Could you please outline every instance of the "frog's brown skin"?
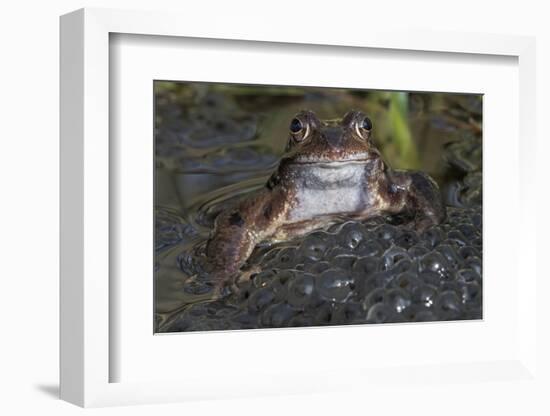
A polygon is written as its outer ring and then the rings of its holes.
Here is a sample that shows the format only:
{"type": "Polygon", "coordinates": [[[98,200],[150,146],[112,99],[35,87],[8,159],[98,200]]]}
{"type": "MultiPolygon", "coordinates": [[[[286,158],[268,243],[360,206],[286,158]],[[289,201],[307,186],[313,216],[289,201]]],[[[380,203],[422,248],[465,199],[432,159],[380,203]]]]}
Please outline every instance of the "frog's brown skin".
{"type": "Polygon", "coordinates": [[[263,241],[277,242],[290,239],[329,225],[345,218],[362,220],[382,215],[405,214],[413,218],[412,225],[419,231],[444,220],[446,213],[437,185],[428,175],[421,172],[398,171],[389,169],[383,161],[379,152],[374,146],[371,139],[372,124],[364,114],[358,111],[350,111],[340,120],[321,121],[312,111],[302,111],[296,115],[291,124],[291,131],[285,154],[264,188],[246,198],[217,217],[213,233],[207,244],[206,253],[213,268],[212,272],[219,285],[238,272],[257,244],[263,241]]]}

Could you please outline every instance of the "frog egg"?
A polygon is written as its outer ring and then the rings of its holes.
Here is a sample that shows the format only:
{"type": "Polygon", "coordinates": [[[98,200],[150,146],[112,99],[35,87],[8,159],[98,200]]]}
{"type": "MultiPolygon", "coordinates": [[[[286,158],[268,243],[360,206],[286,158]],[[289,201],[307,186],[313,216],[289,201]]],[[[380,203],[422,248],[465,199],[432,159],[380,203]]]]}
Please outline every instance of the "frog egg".
{"type": "Polygon", "coordinates": [[[434,310],[439,320],[455,320],[460,318],[462,314],[462,309],[461,300],[457,294],[453,291],[444,291],[439,294],[435,301],[434,310]]]}
{"type": "Polygon", "coordinates": [[[408,230],[404,230],[395,240],[395,244],[398,246],[407,250],[419,242],[419,238],[417,234],[415,232],[408,230]]]}
{"type": "MultiPolygon", "coordinates": [[[[228,309],[216,306],[193,308],[189,314],[161,323],[162,331],[177,330],[199,330],[227,328],[255,328],[263,326],[302,326],[386,322],[409,322],[466,319],[480,319],[482,302],[481,268],[482,264],[481,237],[472,219],[476,215],[480,216],[480,210],[455,209],[451,221],[431,228],[420,234],[396,226],[397,234],[390,238],[381,238],[382,234],[377,235],[375,229],[394,230],[394,224],[388,228],[377,222],[368,222],[359,228],[367,234],[354,249],[341,243],[344,233],[357,229],[357,223],[349,222],[334,228],[333,233],[315,232],[305,237],[298,247],[282,245],[259,253],[255,258],[271,265],[262,264],[263,271],[252,275],[250,281],[238,282],[239,292],[223,299],[228,309]],[[313,248],[313,254],[305,249],[304,243],[308,238],[313,248]],[[294,256],[291,262],[279,262],[285,254],[294,256]]],[[[195,283],[188,282],[188,286],[207,284],[208,279],[198,273],[195,283]]]]}
{"type": "Polygon", "coordinates": [[[481,294],[481,288],[480,284],[476,282],[466,283],[462,284],[460,288],[461,298],[462,303],[468,306],[472,305],[477,306],[481,306],[482,295],[481,294]]]}
{"type": "Polygon", "coordinates": [[[465,260],[465,259],[472,258],[479,258],[480,256],[480,252],[476,247],[468,245],[460,248],[458,253],[461,258],[465,260]]]}
{"type": "Polygon", "coordinates": [[[412,303],[410,294],[406,291],[400,288],[389,289],[385,295],[385,303],[393,312],[401,314],[405,309],[409,307],[412,303]]]}
{"type": "Polygon", "coordinates": [[[401,288],[410,292],[414,291],[417,287],[422,285],[424,283],[417,276],[414,272],[410,271],[406,271],[401,273],[393,279],[391,283],[391,287],[401,288]]]}
{"type": "Polygon", "coordinates": [[[293,279],[296,275],[296,273],[301,273],[293,270],[279,270],[276,276],[271,282],[269,286],[274,292],[276,294],[276,298],[278,302],[284,301],[287,297],[287,282],[293,279]]]}
{"type": "Polygon", "coordinates": [[[338,246],[336,246],[329,249],[326,253],[324,257],[326,261],[330,263],[331,267],[338,268],[347,269],[351,269],[357,257],[351,250],[338,246]]]}
{"type": "Polygon", "coordinates": [[[452,229],[453,229],[453,226],[448,223],[441,223],[443,224],[439,224],[437,227],[443,234],[444,238],[442,239],[446,239],[446,236],[448,232],[452,229]]]}
{"type": "Polygon", "coordinates": [[[326,325],[332,323],[335,310],[335,304],[328,302],[324,302],[313,311],[314,322],[318,325],[326,325]]]}
{"type": "Polygon", "coordinates": [[[392,269],[388,271],[391,272],[392,276],[395,276],[401,273],[402,273],[416,269],[416,264],[411,261],[410,259],[404,258],[398,261],[392,268],[392,269]]]}
{"type": "Polygon", "coordinates": [[[426,271],[437,272],[443,279],[448,273],[448,269],[449,267],[447,259],[439,252],[430,252],[421,258],[419,262],[419,269],[421,272],[426,271]]]}
{"type": "Polygon", "coordinates": [[[363,301],[375,290],[381,288],[379,280],[374,276],[365,278],[363,277],[355,277],[355,283],[356,287],[355,290],[356,294],[356,298],[360,299],[363,301]]]}
{"type": "Polygon", "coordinates": [[[454,225],[458,224],[464,221],[466,218],[465,214],[466,210],[454,208],[455,209],[451,209],[447,210],[447,222],[448,222],[454,225]]]}
{"type": "Polygon", "coordinates": [[[335,257],[341,255],[354,255],[354,254],[353,250],[339,246],[335,246],[333,247],[328,249],[325,255],[325,259],[329,261],[335,257]]]}
{"type": "Polygon", "coordinates": [[[432,249],[438,246],[446,237],[445,233],[441,229],[437,227],[431,227],[422,233],[420,237],[420,241],[425,244],[428,248],[432,249]]]}
{"type": "Polygon", "coordinates": [[[352,255],[339,255],[334,257],[333,257],[330,262],[332,267],[347,270],[351,270],[357,258],[356,256],[352,255]]]}
{"type": "Polygon", "coordinates": [[[421,305],[427,308],[431,308],[435,302],[439,292],[437,287],[433,285],[428,284],[424,284],[419,286],[413,291],[412,296],[413,302],[417,304],[421,305]]]}
{"type": "Polygon", "coordinates": [[[348,222],[342,226],[336,238],[339,245],[344,248],[352,250],[356,248],[364,241],[368,238],[368,232],[364,226],[357,222],[348,222]]]}
{"type": "Polygon", "coordinates": [[[319,295],[324,300],[335,302],[344,302],[350,296],[354,286],[353,278],[352,278],[351,273],[340,269],[328,269],[319,276],[316,283],[319,295]]]}
{"type": "Polygon", "coordinates": [[[457,230],[469,241],[479,237],[481,228],[469,223],[462,223],[457,226],[457,230]]]}
{"type": "Polygon", "coordinates": [[[304,273],[304,274],[297,275],[294,279],[290,280],[288,284],[287,297],[288,303],[292,305],[297,307],[301,307],[308,304],[312,302],[315,290],[315,278],[313,275],[304,273]]]}
{"type": "Polygon", "coordinates": [[[353,272],[357,273],[363,276],[369,276],[381,269],[381,260],[377,257],[359,257],[355,262],[353,266],[353,272]]]}
{"type": "Polygon", "coordinates": [[[482,227],[482,215],[479,213],[473,213],[471,217],[471,223],[477,230],[481,231],[482,227]]]}
{"type": "Polygon", "coordinates": [[[442,244],[436,248],[436,251],[444,256],[447,261],[449,267],[455,269],[460,268],[463,264],[463,260],[456,248],[446,244],[442,244]]]}
{"type": "Polygon", "coordinates": [[[271,281],[272,286],[276,284],[281,285],[285,285],[290,279],[294,278],[295,274],[295,270],[285,269],[272,269],[271,271],[275,273],[274,277],[271,281]]]}
{"type": "Polygon", "coordinates": [[[451,230],[447,233],[447,240],[445,241],[449,241],[453,243],[451,244],[458,247],[462,247],[467,245],[469,241],[468,240],[459,230],[455,229],[451,230]]]}
{"type": "Polygon", "coordinates": [[[437,287],[438,287],[441,281],[441,276],[439,273],[432,271],[428,270],[424,270],[418,274],[418,276],[422,282],[433,285],[437,287]]]}
{"type": "Polygon", "coordinates": [[[405,322],[424,322],[433,321],[437,320],[437,318],[431,309],[425,307],[421,305],[413,303],[401,314],[398,316],[401,316],[405,322]]]}
{"type": "Polygon", "coordinates": [[[483,277],[482,276],[482,266],[481,259],[479,258],[473,257],[465,260],[465,267],[470,268],[475,271],[479,278],[483,277]]]}
{"type": "Polygon", "coordinates": [[[315,274],[319,274],[324,271],[330,268],[331,266],[330,262],[324,261],[320,261],[322,262],[312,262],[305,265],[304,270],[304,271],[309,272],[315,274]]]}
{"type": "Polygon", "coordinates": [[[418,245],[414,245],[407,250],[409,255],[412,260],[414,260],[418,259],[428,253],[429,251],[427,248],[421,245],[417,244],[418,245]]]}
{"type": "Polygon", "coordinates": [[[393,268],[397,262],[403,259],[411,260],[407,251],[407,250],[397,246],[393,246],[384,252],[382,260],[384,269],[389,270],[393,268]]]}
{"type": "Polygon", "coordinates": [[[382,224],[374,229],[374,233],[379,240],[384,240],[390,242],[394,242],[396,238],[400,237],[400,231],[398,227],[388,224],[382,224]]]}
{"type": "Polygon", "coordinates": [[[453,291],[457,293],[460,297],[461,288],[463,284],[462,282],[458,282],[456,280],[452,281],[442,281],[439,287],[440,292],[443,291],[453,291]]]}
{"type": "Polygon", "coordinates": [[[477,272],[470,268],[465,268],[457,271],[457,279],[458,281],[468,283],[476,281],[479,279],[479,275],[477,272]]]}
{"type": "Polygon", "coordinates": [[[254,287],[258,288],[265,287],[271,284],[271,283],[276,276],[277,272],[277,270],[264,270],[254,276],[252,280],[253,284],[254,287]]]}
{"type": "Polygon", "coordinates": [[[269,306],[265,309],[261,315],[259,323],[260,322],[261,326],[266,327],[285,327],[289,322],[297,313],[296,309],[290,305],[286,303],[280,303],[269,306]]]}
{"type": "Polygon", "coordinates": [[[362,304],[358,302],[352,302],[348,301],[348,302],[340,304],[335,305],[332,318],[330,323],[337,324],[348,324],[360,322],[363,323],[365,314],[362,304]]]}
{"type": "Polygon", "coordinates": [[[483,243],[483,241],[481,237],[474,239],[471,241],[471,245],[481,250],[483,243]]]}
{"type": "Polygon", "coordinates": [[[370,308],[367,313],[366,320],[367,323],[386,323],[395,321],[395,317],[390,307],[383,303],[377,303],[370,308]]]}
{"type": "Polygon", "coordinates": [[[384,251],[384,247],[378,241],[374,240],[368,240],[359,245],[354,252],[360,257],[369,256],[377,256],[375,257],[381,256],[384,251]]]}
{"type": "Polygon", "coordinates": [[[322,260],[328,247],[334,245],[331,241],[329,233],[322,233],[318,232],[309,235],[306,237],[300,246],[299,250],[301,256],[312,261],[318,261],[322,260]]]}
{"type": "Polygon", "coordinates": [[[389,285],[393,280],[396,276],[391,269],[387,271],[381,271],[377,272],[372,276],[376,279],[378,287],[385,287],[389,285]]]}
{"type": "Polygon", "coordinates": [[[277,255],[275,261],[273,264],[274,267],[283,269],[286,268],[290,268],[296,264],[296,261],[299,254],[295,247],[284,247],[277,255]]]}
{"type": "Polygon", "coordinates": [[[370,292],[367,296],[363,303],[363,307],[367,312],[370,308],[376,304],[384,302],[387,291],[383,288],[381,287],[377,287],[377,288],[371,291],[370,292]]]}
{"type": "Polygon", "coordinates": [[[251,314],[256,314],[258,313],[275,302],[276,297],[275,293],[272,288],[268,287],[264,287],[256,290],[249,296],[247,303],[248,312],[251,314]]]}

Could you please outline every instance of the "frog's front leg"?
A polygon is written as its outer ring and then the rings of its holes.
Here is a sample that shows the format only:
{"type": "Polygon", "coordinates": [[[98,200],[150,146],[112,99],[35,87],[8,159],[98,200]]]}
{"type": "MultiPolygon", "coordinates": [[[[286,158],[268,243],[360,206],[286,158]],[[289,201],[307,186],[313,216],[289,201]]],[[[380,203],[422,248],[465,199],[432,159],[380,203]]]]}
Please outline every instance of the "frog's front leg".
{"type": "Polygon", "coordinates": [[[259,241],[259,232],[250,218],[242,215],[238,207],[236,209],[221,213],[216,220],[214,231],[207,243],[206,252],[209,262],[212,267],[211,273],[216,280],[223,280],[235,274],[240,268],[252,252],[255,246],[259,241]]]}
{"type": "Polygon", "coordinates": [[[274,231],[273,223],[274,207],[270,190],[262,190],[257,194],[247,198],[235,206],[221,213],[216,219],[214,229],[207,243],[206,252],[211,268],[211,274],[217,292],[236,275],[252,253],[257,244],[271,236],[274,231]]]}

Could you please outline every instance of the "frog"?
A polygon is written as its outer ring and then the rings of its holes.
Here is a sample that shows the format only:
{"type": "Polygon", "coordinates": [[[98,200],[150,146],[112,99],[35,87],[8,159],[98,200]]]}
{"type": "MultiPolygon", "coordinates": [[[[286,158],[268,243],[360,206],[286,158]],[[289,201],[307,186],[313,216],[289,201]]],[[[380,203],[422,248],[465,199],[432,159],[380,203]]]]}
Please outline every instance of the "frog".
{"type": "Polygon", "coordinates": [[[384,160],[373,139],[373,122],[364,112],[356,110],[349,111],[340,119],[321,120],[312,110],[302,110],[291,119],[285,150],[277,166],[263,187],[249,194],[235,204],[220,212],[215,220],[213,230],[206,243],[206,253],[217,292],[234,276],[238,275],[258,244],[273,244],[290,240],[320,229],[324,229],[345,219],[363,221],[376,217],[389,218],[400,216],[409,219],[407,225],[420,232],[445,220],[446,211],[439,188],[434,179],[424,172],[393,169],[384,160]]]}

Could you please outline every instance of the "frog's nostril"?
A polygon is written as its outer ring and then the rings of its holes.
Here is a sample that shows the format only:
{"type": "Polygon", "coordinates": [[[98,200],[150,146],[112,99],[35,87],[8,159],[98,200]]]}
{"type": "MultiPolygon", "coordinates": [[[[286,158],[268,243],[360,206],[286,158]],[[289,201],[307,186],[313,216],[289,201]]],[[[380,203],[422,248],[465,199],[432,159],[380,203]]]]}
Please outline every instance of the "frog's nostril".
{"type": "Polygon", "coordinates": [[[341,129],[337,128],[329,128],[331,129],[326,129],[324,133],[324,137],[327,143],[332,147],[341,147],[342,141],[342,133],[341,129]]]}

